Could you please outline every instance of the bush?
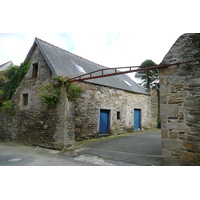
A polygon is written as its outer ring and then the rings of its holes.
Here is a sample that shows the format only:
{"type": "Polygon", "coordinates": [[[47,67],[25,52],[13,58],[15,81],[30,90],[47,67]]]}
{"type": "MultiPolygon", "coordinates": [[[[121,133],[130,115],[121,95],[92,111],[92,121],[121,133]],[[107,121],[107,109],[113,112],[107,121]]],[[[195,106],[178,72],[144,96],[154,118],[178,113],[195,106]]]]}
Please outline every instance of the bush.
{"type": "MultiPolygon", "coordinates": [[[[57,103],[59,99],[60,92],[59,87],[56,87],[57,84],[49,83],[39,87],[38,88],[39,95],[41,99],[44,104],[49,106],[50,107],[54,107],[57,103]]],[[[53,78],[60,84],[58,85],[65,85],[66,87],[67,96],[70,101],[74,101],[79,97],[80,97],[85,90],[85,84],[83,83],[76,83],[72,82],[68,83],[66,81],[70,78],[57,76],[53,78]]]]}
{"type": "Polygon", "coordinates": [[[38,86],[39,95],[41,99],[44,104],[50,107],[54,107],[58,101],[59,99],[60,91],[57,89],[55,87],[52,83],[48,83],[43,85],[39,87],[38,86]]]}
{"type": "Polygon", "coordinates": [[[69,100],[73,101],[80,97],[85,90],[84,88],[84,84],[82,83],[78,83],[70,82],[72,83],[67,83],[67,96],[69,100]]]}
{"type": "Polygon", "coordinates": [[[4,93],[0,95],[2,99],[2,100],[6,101],[11,100],[12,97],[16,90],[16,89],[22,80],[29,69],[30,68],[30,64],[28,62],[24,62],[19,66],[15,66],[6,71],[1,74],[0,84],[0,88],[3,92],[4,93]]]}
{"type": "Polygon", "coordinates": [[[1,109],[4,110],[12,110],[14,108],[14,104],[10,101],[12,100],[7,100],[9,101],[4,101],[3,100],[1,109]]]}

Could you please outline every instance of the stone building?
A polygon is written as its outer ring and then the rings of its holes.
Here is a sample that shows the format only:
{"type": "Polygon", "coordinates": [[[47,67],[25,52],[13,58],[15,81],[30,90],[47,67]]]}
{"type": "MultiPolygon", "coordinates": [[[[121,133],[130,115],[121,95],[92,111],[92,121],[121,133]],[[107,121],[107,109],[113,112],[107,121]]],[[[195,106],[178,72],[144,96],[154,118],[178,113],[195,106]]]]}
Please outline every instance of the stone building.
{"type": "Polygon", "coordinates": [[[184,34],[176,41],[162,61],[161,65],[185,62],[190,61],[199,60],[199,61],[185,64],[176,65],[166,68],[160,69],[160,95],[162,132],[163,154],[163,165],[200,165],[200,69],[200,34],[184,34]]]}
{"type": "Polygon", "coordinates": [[[123,75],[94,79],[84,81],[88,88],[83,95],[74,102],[68,100],[65,86],[62,87],[59,102],[55,108],[48,109],[47,106],[43,105],[38,94],[37,88],[45,82],[52,81],[53,76],[73,77],[101,69],[107,68],[90,61],[36,38],[25,60],[30,60],[31,67],[18,87],[12,99],[14,103],[14,115],[10,115],[2,112],[0,114],[1,124],[0,135],[10,139],[37,145],[54,148],[62,148],[72,144],[76,140],[86,139],[105,134],[112,134],[123,133],[135,130],[147,129],[156,127],[157,120],[156,111],[157,107],[151,107],[152,100],[150,95],[133,81],[129,76],[123,75]]]}
{"type": "Polygon", "coordinates": [[[12,61],[8,61],[10,62],[7,62],[3,64],[0,65],[0,71],[4,71],[12,67],[13,65],[14,67],[14,63],[12,61]]]}

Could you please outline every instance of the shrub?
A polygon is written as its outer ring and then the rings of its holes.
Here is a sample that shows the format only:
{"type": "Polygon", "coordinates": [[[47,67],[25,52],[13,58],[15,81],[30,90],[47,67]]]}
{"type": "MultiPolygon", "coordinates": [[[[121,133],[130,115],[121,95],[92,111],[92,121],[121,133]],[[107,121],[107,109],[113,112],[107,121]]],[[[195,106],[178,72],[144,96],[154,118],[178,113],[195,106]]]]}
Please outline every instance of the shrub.
{"type": "Polygon", "coordinates": [[[1,109],[4,110],[12,110],[14,108],[14,104],[10,101],[12,100],[7,100],[9,101],[4,101],[3,100],[1,109]]]}
{"type": "Polygon", "coordinates": [[[67,88],[67,96],[69,100],[73,101],[80,97],[85,90],[84,85],[83,83],[79,83],[71,82],[72,83],[68,83],[66,84],[67,88]]]}
{"type": "Polygon", "coordinates": [[[60,92],[59,89],[57,89],[52,83],[48,83],[43,85],[39,87],[38,86],[39,95],[43,103],[49,107],[54,107],[58,101],[59,99],[60,92]]]}
{"type": "MultiPolygon", "coordinates": [[[[57,103],[59,99],[60,92],[59,87],[56,87],[56,84],[50,83],[48,83],[38,87],[39,95],[41,99],[44,104],[49,106],[50,107],[54,107],[57,103]]],[[[68,83],[66,81],[70,78],[57,76],[53,78],[60,84],[58,85],[66,85],[66,88],[67,96],[70,101],[74,101],[79,97],[80,97],[85,90],[85,84],[83,83],[76,83],[72,82],[68,83]]]]}

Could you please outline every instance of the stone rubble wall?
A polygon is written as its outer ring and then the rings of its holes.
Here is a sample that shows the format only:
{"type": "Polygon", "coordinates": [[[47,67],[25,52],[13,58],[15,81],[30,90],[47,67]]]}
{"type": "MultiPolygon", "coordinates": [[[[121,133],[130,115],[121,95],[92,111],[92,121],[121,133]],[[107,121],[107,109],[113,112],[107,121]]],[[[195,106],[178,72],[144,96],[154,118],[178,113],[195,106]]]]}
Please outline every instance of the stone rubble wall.
{"type": "Polygon", "coordinates": [[[74,102],[68,101],[66,89],[63,85],[61,88],[61,92],[59,101],[57,107],[49,109],[47,106],[43,105],[38,94],[37,87],[47,82],[52,81],[50,69],[37,47],[36,46],[31,59],[31,67],[17,89],[12,99],[14,105],[14,109],[12,113],[3,111],[0,111],[0,139],[5,139],[17,141],[27,144],[33,144],[50,148],[57,148],[61,149],[72,145],[76,140],[92,138],[98,136],[98,132],[100,109],[111,109],[111,125],[110,134],[118,134],[133,131],[134,109],[142,109],[142,129],[156,128],[157,119],[156,112],[157,108],[156,103],[151,105],[151,103],[156,101],[157,98],[146,95],[138,94],[134,94],[121,90],[91,84],[87,84],[87,90],[83,95],[74,102]],[[34,63],[38,63],[39,69],[37,77],[32,77],[33,65],[34,63]],[[23,106],[23,94],[28,94],[28,106],[23,106]],[[117,112],[120,112],[120,119],[117,119],[117,112]]]}
{"type": "Polygon", "coordinates": [[[31,66],[28,72],[18,87],[14,95],[13,96],[12,101],[14,104],[14,114],[7,111],[1,111],[0,114],[1,127],[0,132],[0,138],[5,139],[12,140],[28,144],[32,144],[46,147],[51,148],[57,148],[61,149],[74,142],[74,136],[71,130],[74,129],[72,116],[73,116],[71,109],[67,109],[68,103],[66,98],[66,94],[65,90],[61,88],[61,93],[59,101],[57,107],[49,109],[46,105],[43,105],[38,94],[37,88],[43,84],[52,81],[51,76],[50,70],[46,62],[39,51],[37,47],[36,48],[31,59],[31,66]],[[38,77],[32,77],[32,64],[39,63],[38,77]],[[23,94],[28,94],[28,106],[23,106],[23,94]],[[66,117],[71,126],[67,129],[66,117]]]}
{"type": "MultiPolygon", "coordinates": [[[[160,114],[161,112],[162,132],[163,156],[163,165],[200,165],[200,66],[199,61],[195,63],[185,64],[178,66],[174,66],[167,68],[160,69],[160,101],[161,107],[160,114]]],[[[167,54],[161,64],[168,64],[200,59],[200,34],[185,34],[180,37],[167,54]]]]}
{"type": "MultiPolygon", "coordinates": [[[[157,115],[154,113],[158,110],[157,106],[151,105],[151,97],[147,95],[138,94],[134,94],[124,91],[106,87],[95,85],[87,84],[87,90],[82,96],[82,97],[76,100],[75,111],[75,134],[77,139],[85,139],[94,137],[98,137],[100,110],[102,109],[106,109],[111,111],[111,115],[110,134],[118,134],[122,133],[133,132],[134,124],[134,109],[142,109],[141,123],[142,129],[146,129],[155,128],[157,125],[157,115]],[[117,119],[117,112],[120,112],[120,119],[117,119]],[[155,114],[152,117],[152,112],[155,114]]],[[[156,99],[158,103],[158,98],[153,97],[156,99]]]]}

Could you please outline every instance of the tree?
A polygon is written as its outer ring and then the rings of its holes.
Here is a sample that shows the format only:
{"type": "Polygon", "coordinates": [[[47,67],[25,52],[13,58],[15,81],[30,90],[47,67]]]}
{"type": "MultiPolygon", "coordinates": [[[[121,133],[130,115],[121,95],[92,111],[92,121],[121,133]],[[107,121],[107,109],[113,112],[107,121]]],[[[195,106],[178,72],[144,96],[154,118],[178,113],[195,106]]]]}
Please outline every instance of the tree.
{"type": "MultiPolygon", "coordinates": [[[[136,78],[140,78],[142,81],[141,85],[146,89],[149,91],[152,85],[152,82],[156,80],[158,77],[158,71],[160,70],[156,69],[151,69],[153,70],[148,70],[140,71],[136,72],[135,76],[136,78]]],[[[156,65],[156,63],[151,60],[146,60],[140,65],[143,66],[147,66],[156,65]]],[[[145,67],[141,67],[139,68],[143,68],[145,67]]]]}

